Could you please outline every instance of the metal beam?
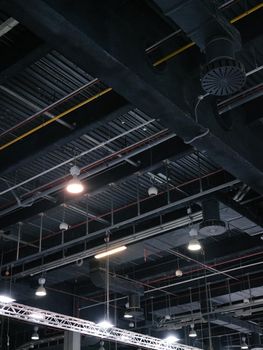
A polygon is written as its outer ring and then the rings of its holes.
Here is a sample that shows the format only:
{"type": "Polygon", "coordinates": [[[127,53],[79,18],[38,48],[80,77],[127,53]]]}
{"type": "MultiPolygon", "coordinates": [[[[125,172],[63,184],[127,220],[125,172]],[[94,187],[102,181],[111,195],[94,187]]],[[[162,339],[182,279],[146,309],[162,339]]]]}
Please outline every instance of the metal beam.
{"type": "MultiPolygon", "coordinates": [[[[258,153],[262,140],[249,130],[242,121],[232,130],[226,131],[222,129],[216,119],[216,114],[213,108],[213,101],[208,97],[199,110],[201,117],[197,124],[185,98],[182,87],[188,81],[192,87],[190,68],[181,60],[170,65],[162,75],[157,74],[149,65],[146,58],[141,54],[143,45],[140,33],[136,32],[136,28],[143,28],[141,16],[131,16],[130,21],[124,21],[114,10],[114,1],[112,6],[101,3],[82,1],[76,2],[72,1],[50,0],[36,2],[32,0],[22,4],[19,0],[2,0],[0,6],[61,52],[84,69],[89,71],[142,110],[152,116],[161,119],[164,124],[172,129],[187,142],[193,145],[235,176],[248,184],[258,192],[263,193],[263,160],[258,153]]],[[[195,100],[200,93],[200,88],[196,88],[192,92],[195,100]]]]}
{"type": "Polygon", "coordinates": [[[49,45],[45,44],[41,44],[34,49],[21,58],[16,62],[11,65],[0,72],[0,84],[3,84],[11,79],[15,76],[22,72],[25,69],[33,63],[44,56],[51,50],[49,45]]]}
{"type": "Polygon", "coordinates": [[[87,335],[109,340],[132,346],[135,346],[153,350],[196,350],[198,348],[176,343],[171,344],[167,341],[146,335],[114,327],[110,328],[106,328],[96,324],[93,322],[45,310],[31,307],[17,303],[7,304],[0,303],[0,315],[11,318],[17,319],[26,322],[35,323],[44,326],[46,326],[87,335]],[[35,318],[36,313],[39,317],[35,318]]]}

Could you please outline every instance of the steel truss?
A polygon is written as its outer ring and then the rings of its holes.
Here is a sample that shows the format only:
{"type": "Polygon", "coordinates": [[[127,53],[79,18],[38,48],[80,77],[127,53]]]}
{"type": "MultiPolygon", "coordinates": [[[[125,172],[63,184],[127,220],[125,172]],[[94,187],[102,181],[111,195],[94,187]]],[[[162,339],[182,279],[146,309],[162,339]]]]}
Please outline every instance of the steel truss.
{"type": "Polygon", "coordinates": [[[100,338],[119,342],[124,344],[148,349],[163,350],[197,350],[198,348],[188,346],[176,343],[169,344],[167,341],[163,340],[143,334],[137,333],[130,331],[113,327],[111,328],[105,328],[90,321],[52,312],[49,311],[15,303],[8,304],[0,303],[0,315],[16,319],[23,321],[56,328],[80,333],[84,335],[94,336],[100,338]]]}

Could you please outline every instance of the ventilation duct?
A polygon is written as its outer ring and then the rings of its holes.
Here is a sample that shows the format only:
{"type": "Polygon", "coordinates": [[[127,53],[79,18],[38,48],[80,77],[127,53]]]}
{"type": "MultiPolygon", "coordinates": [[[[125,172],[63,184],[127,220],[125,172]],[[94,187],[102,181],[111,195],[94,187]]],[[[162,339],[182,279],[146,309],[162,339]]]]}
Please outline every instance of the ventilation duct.
{"type": "Polygon", "coordinates": [[[132,317],[137,318],[142,316],[144,312],[143,313],[143,309],[140,306],[140,295],[136,294],[131,294],[129,297],[129,306],[125,313],[126,315],[130,315],[132,317]]]}
{"type": "Polygon", "coordinates": [[[229,316],[225,315],[213,315],[210,318],[211,323],[231,329],[244,334],[256,333],[260,333],[261,329],[257,324],[229,316]]]}
{"type": "Polygon", "coordinates": [[[226,226],[224,222],[225,221],[220,220],[219,206],[219,202],[216,200],[212,198],[213,199],[207,199],[202,202],[203,212],[203,221],[200,223],[199,228],[199,232],[201,235],[210,236],[214,236],[223,234],[226,230],[226,226]]]}
{"type": "MultiPolygon", "coordinates": [[[[112,292],[118,293],[126,295],[130,293],[132,291],[137,294],[142,295],[143,295],[144,291],[143,287],[138,284],[128,280],[124,278],[119,277],[115,275],[110,274],[109,279],[109,287],[112,292]]],[[[99,263],[95,261],[90,267],[90,278],[93,284],[97,287],[105,289],[105,267],[99,263]]]]}
{"type": "Polygon", "coordinates": [[[251,337],[251,345],[250,349],[253,350],[263,350],[263,345],[261,343],[261,338],[259,333],[253,333],[251,337]]]}
{"type": "Polygon", "coordinates": [[[201,83],[204,90],[209,94],[219,96],[224,96],[232,94],[240,90],[244,86],[246,79],[245,69],[242,63],[235,59],[234,48],[234,43],[230,38],[222,37],[215,37],[206,44],[206,57],[207,63],[203,68],[201,74],[201,83]]]}

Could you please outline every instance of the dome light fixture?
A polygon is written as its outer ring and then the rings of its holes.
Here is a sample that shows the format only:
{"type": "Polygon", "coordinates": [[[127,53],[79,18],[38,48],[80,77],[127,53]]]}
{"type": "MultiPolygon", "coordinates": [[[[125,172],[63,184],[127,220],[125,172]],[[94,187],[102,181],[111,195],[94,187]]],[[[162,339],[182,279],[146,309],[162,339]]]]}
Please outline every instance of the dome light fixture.
{"type": "Polygon", "coordinates": [[[176,277],[182,277],[183,276],[183,272],[179,267],[175,272],[176,277]]]}
{"type": "Polygon", "coordinates": [[[189,234],[191,238],[189,242],[187,248],[189,249],[187,250],[194,251],[199,251],[201,249],[201,245],[198,239],[197,240],[198,233],[196,229],[194,228],[192,228],[189,233],[189,234]]]}
{"type": "Polygon", "coordinates": [[[60,223],[59,228],[61,231],[67,231],[69,229],[69,225],[65,222],[64,221],[60,223]]]}
{"type": "Polygon", "coordinates": [[[153,197],[157,195],[158,193],[158,188],[156,186],[152,186],[148,188],[148,195],[151,197],[153,197]]]}
{"type": "Polygon", "coordinates": [[[189,333],[189,337],[193,338],[197,337],[197,334],[194,328],[194,324],[191,324],[190,328],[191,326],[191,329],[189,333]]]}
{"type": "Polygon", "coordinates": [[[41,277],[40,279],[39,277],[38,284],[39,282],[39,287],[37,289],[35,293],[35,295],[41,297],[46,296],[47,292],[46,291],[46,287],[45,289],[44,285],[46,281],[45,278],[41,277]]]}
{"type": "Polygon", "coordinates": [[[34,328],[34,331],[31,337],[31,340],[39,340],[38,328],[36,325],[34,328]]]}
{"type": "Polygon", "coordinates": [[[247,350],[248,348],[248,344],[246,342],[246,338],[244,337],[242,337],[241,349],[243,350],[247,350]]]}
{"type": "Polygon", "coordinates": [[[72,179],[68,182],[66,188],[67,192],[71,193],[72,194],[78,194],[84,191],[84,187],[82,183],[79,179],[78,177],[80,173],[80,169],[76,166],[72,166],[70,170],[70,174],[72,175],[72,179]]]}

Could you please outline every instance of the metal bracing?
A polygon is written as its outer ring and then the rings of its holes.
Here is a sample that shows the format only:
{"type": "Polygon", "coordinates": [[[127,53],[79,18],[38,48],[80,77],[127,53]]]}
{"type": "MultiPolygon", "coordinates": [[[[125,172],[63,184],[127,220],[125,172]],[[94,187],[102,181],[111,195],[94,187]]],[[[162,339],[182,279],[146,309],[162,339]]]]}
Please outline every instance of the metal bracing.
{"type": "Polygon", "coordinates": [[[93,322],[44,310],[20,304],[14,303],[10,304],[0,303],[0,315],[20,320],[26,322],[35,323],[41,325],[80,333],[84,335],[94,336],[100,338],[114,341],[129,345],[148,349],[163,350],[196,350],[197,348],[176,343],[171,344],[166,341],[143,334],[133,332],[126,330],[113,327],[111,328],[105,328],[96,324],[93,322]]]}

